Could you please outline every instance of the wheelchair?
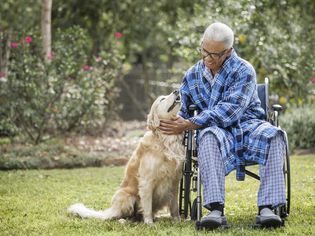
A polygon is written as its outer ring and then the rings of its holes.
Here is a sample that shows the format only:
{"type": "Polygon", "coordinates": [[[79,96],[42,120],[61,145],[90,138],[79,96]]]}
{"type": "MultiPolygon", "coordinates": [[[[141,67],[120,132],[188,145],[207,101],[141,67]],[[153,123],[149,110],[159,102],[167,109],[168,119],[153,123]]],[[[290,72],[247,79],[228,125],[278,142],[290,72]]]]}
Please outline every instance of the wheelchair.
{"type": "MultiPolygon", "coordinates": [[[[197,134],[196,130],[190,130],[185,132],[185,137],[183,143],[186,149],[186,157],[183,168],[183,172],[180,183],[179,190],[179,212],[181,217],[185,219],[190,219],[195,222],[195,225],[197,230],[201,229],[200,222],[202,215],[201,179],[200,178],[200,174],[198,166],[197,147],[196,142],[197,134]],[[196,195],[193,201],[191,199],[193,191],[196,195]]],[[[265,78],[265,82],[262,84],[257,84],[257,90],[261,105],[265,112],[265,120],[278,127],[279,127],[279,121],[278,117],[280,112],[283,110],[282,106],[276,104],[269,107],[268,86],[268,78],[265,78]]],[[[290,169],[290,164],[287,133],[284,131],[286,143],[286,153],[284,163],[283,171],[286,187],[285,185],[286,193],[286,204],[278,207],[274,209],[274,213],[282,218],[282,225],[284,225],[284,219],[290,214],[291,194],[290,169]]],[[[245,169],[245,174],[255,179],[260,180],[260,177],[255,173],[245,169]]],[[[191,105],[189,108],[189,112],[194,116],[198,114],[196,105],[191,105]]]]}

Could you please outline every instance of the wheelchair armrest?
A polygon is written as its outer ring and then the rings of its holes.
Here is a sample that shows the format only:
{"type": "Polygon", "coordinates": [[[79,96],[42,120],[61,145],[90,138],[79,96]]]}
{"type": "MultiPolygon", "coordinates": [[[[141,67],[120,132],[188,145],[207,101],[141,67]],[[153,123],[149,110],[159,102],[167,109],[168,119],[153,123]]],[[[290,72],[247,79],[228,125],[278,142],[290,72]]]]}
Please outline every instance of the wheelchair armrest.
{"type": "Polygon", "coordinates": [[[189,106],[189,111],[194,111],[198,109],[197,105],[193,104],[189,106]]]}
{"type": "Polygon", "coordinates": [[[274,104],[273,106],[272,104],[272,110],[275,111],[279,112],[283,110],[283,107],[282,106],[278,104],[274,104]]]}

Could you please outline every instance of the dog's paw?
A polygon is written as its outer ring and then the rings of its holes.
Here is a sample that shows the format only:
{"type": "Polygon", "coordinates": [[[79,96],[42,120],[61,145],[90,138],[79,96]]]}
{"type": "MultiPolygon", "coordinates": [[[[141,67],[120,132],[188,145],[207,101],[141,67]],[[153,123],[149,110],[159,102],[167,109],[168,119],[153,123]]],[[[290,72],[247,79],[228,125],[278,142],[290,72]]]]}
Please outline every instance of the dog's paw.
{"type": "Polygon", "coordinates": [[[151,218],[145,218],[144,221],[145,224],[152,225],[153,223],[153,219],[151,218]]]}
{"type": "Polygon", "coordinates": [[[173,216],[172,219],[174,222],[181,222],[181,220],[180,216],[173,216]]]}
{"type": "Polygon", "coordinates": [[[125,219],[120,219],[117,221],[121,224],[126,224],[127,222],[127,220],[125,219]]]}

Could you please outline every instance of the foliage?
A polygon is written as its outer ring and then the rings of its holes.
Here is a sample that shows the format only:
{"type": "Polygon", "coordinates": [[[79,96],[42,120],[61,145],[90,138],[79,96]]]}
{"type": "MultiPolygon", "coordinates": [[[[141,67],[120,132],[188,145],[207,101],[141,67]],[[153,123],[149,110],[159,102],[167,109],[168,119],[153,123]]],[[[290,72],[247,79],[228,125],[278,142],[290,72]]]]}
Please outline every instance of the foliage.
{"type": "MultiPolygon", "coordinates": [[[[40,18],[41,0],[22,0],[18,1],[12,0],[5,0],[1,2],[0,9],[0,30],[4,30],[6,31],[10,29],[14,32],[19,32],[23,30],[27,31],[37,29],[40,27],[40,18]]],[[[13,38],[14,40],[18,38],[13,38]]]]}
{"type": "MultiPolygon", "coordinates": [[[[109,38],[117,32],[122,33],[122,51],[126,56],[124,63],[132,69],[141,64],[141,73],[137,76],[144,81],[144,90],[145,100],[143,102],[145,107],[148,106],[147,101],[149,97],[152,101],[152,96],[149,84],[149,80],[155,80],[157,75],[168,68],[172,68],[173,64],[176,60],[173,55],[174,45],[168,41],[169,36],[177,31],[176,23],[179,19],[177,12],[180,9],[188,13],[192,11],[194,5],[186,0],[176,0],[172,1],[166,0],[155,1],[131,0],[127,0],[120,2],[104,0],[80,1],[80,8],[76,8],[77,2],[73,2],[56,0],[53,5],[53,17],[56,17],[52,24],[56,27],[61,27],[64,23],[64,18],[67,18],[67,25],[77,24],[88,30],[90,37],[90,43],[91,51],[105,50],[110,49],[109,38]]],[[[203,0],[195,0],[194,2],[199,3],[206,2],[203,0]]],[[[158,80],[166,80],[160,76],[158,80]]]]}
{"type": "Polygon", "coordinates": [[[2,114],[1,112],[5,109],[0,109],[0,137],[12,137],[17,134],[18,130],[17,131],[16,126],[11,123],[10,120],[6,114],[2,114]]]}
{"type": "Polygon", "coordinates": [[[301,148],[314,149],[315,145],[315,119],[314,121],[315,113],[315,105],[305,105],[302,107],[291,107],[291,109],[284,114],[285,115],[280,116],[280,124],[282,128],[286,131],[288,136],[289,144],[290,149],[294,150],[296,148],[301,148]]]}
{"type": "Polygon", "coordinates": [[[2,80],[0,92],[1,112],[14,124],[26,134],[32,142],[37,143],[43,140],[45,135],[53,133],[68,132],[78,128],[83,132],[91,128],[102,127],[107,120],[112,117],[116,107],[113,102],[118,93],[115,78],[120,67],[118,49],[113,47],[111,51],[102,53],[87,65],[86,48],[86,33],[80,27],[75,27],[57,31],[52,53],[47,60],[42,60],[40,38],[35,34],[24,35],[16,42],[11,42],[11,55],[7,78],[2,80]]]}
{"type": "Polygon", "coordinates": [[[251,228],[249,225],[254,223],[257,210],[256,201],[259,182],[249,177],[243,182],[236,182],[234,172],[226,177],[226,206],[225,213],[231,227],[227,229],[219,229],[212,232],[195,232],[194,223],[190,221],[175,222],[166,218],[161,218],[152,226],[127,221],[126,225],[115,221],[106,221],[89,219],[85,220],[67,215],[66,208],[75,202],[81,202],[94,209],[104,209],[110,206],[111,198],[121,181],[123,174],[123,167],[105,168],[89,168],[69,170],[51,170],[5,171],[0,172],[0,191],[1,195],[0,208],[0,216],[1,222],[0,227],[1,235],[137,235],[241,235],[312,235],[315,230],[314,223],[314,176],[313,172],[315,156],[295,156],[291,158],[292,174],[292,194],[293,202],[290,214],[284,227],[272,230],[251,228]]]}
{"type": "MultiPolygon", "coordinates": [[[[87,2],[81,1],[81,8],[74,8],[74,2],[57,2],[54,12],[56,19],[53,23],[57,28],[63,24],[64,18],[68,19],[67,24],[78,24],[90,31],[92,50],[110,47],[105,39],[119,31],[123,33],[123,50],[127,56],[125,62],[133,65],[140,63],[143,67],[143,77],[148,77],[148,70],[154,70],[157,76],[160,70],[170,69],[173,74],[168,82],[178,82],[184,71],[199,59],[196,49],[199,45],[203,31],[208,24],[215,21],[223,21],[232,27],[235,33],[235,48],[240,56],[250,61],[256,69],[259,82],[263,81],[264,77],[270,77],[272,90],[280,96],[287,96],[291,102],[309,99],[304,95],[310,92],[307,84],[313,73],[315,61],[315,56],[311,52],[315,46],[315,31],[313,26],[315,22],[313,14],[315,7],[314,1],[308,0],[301,2],[296,0],[278,1],[265,0],[261,1],[251,0],[210,1],[198,0],[190,2],[183,0],[169,1],[165,0],[159,1],[127,0],[119,4],[106,0],[87,2]]],[[[165,79],[158,76],[158,80],[165,79]]]]}
{"type": "MultiPolygon", "coordinates": [[[[308,95],[312,93],[309,83],[310,78],[314,77],[315,63],[315,54],[311,53],[315,47],[315,20],[314,16],[315,8],[315,2],[311,0],[300,1],[296,0],[273,1],[269,0],[231,0],[227,1],[201,0],[188,1],[184,0],[162,0],[158,1],[146,0],[127,0],[119,2],[110,0],[72,1],[53,0],[52,15],[53,48],[69,48],[70,42],[62,46],[60,34],[56,32],[58,28],[63,32],[76,25],[85,30],[84,49],[78,51],[78,57],[68,53],[62,54],[62,50],[56,54],[56,61],[59,54],[65,57],[59,60],[72,67],[83,62],[90,65],[95,64],[95,56],[100,56],[104,53],[108,56],[106,60],[111,64],[111,58],[118,59],[124,69],[120,70],[116,63],[112,68],[113,73],[119,73],[124,76],[140,65],[141,71],[138,78],[144,79],[145,98],[142,102],[146,103],[147,97],[152,97],[149,80],[163,80],[170,83],[178,83],[186,70],[200,58],[196,50],[200,43],[200,39],[206,26],[215,21],[221,21],[231,26],[235,33],[235,49],[239,55],[253,64],[257,72],[258,82],[262,82],[267,75],[270,79],[271,90],[290,103],[299,105],[311,99],[308,95]]],[[[0,60],[6,55],[2,49],[7,41],[18,42],[22,36],[29,35],[33,32],[39,32],[40,22],[41,0],[18,1],[6,0],[0,6],[0,33],[9,39],[0,42],[0,60]],[[13,34],[23,31],[27,34],[13,34]]],[[[5,120],[5,116],[0,112],[0,126],[13,131],[8,133],[15,133],[14,128],[5,120]]],[[[54,125],[64,130],[73,125],[64,124],[59,118],[59,123],[54,125]]],[[[72,111],[66,116],[76,124],[75,118],[78,111],[72,111]]],[[[0,62],[0,79],[4,67],[0,62]]],[[[58,117],[65,116],[64,111],[58,107],[61,112],[58,117]]],[[[88,99],[81,105],[87,107],[89,103],[88,99]]],[[[79,122],[87,123],[90,119],[84,119],[79,122]]],[[[93,66],[95,70],[88,72],[91,74],[98,70],[93,66]]],[[[75,48],[83,47],[79,45],[75,48]]]]}
{"type": "Polygon", "coordinates": [[[279,2],[266,0],[262,1],[209,1],[204,5],[195,5],[195,14],[188,18],[185,18],[185,12],[181,13],[181,20],[177,22],[178,30],[174,34],[172,41],[178,43],[174,53],[192,64],[197,58],[196,49],[199,45],[203,30],[210,22],[221,21],[231,26],[235,34],[235,49],[239,55],[252,63],[256,70],[259,82],[263,81],[264,77],[268,76],[270,79],[272,90],[280,96],[287,96],[296,100],[300,99],[307,100],[308,98],[305,94],[309,93],[309,86],[307,86],[313,72],[315,64],[315,59],[314,55],[309,53],[314,47],[315,30],[312,26],[315,22],[313,15],[315,8],[314,1],[304,1],[303,3],[292,0],[279,2]]]}

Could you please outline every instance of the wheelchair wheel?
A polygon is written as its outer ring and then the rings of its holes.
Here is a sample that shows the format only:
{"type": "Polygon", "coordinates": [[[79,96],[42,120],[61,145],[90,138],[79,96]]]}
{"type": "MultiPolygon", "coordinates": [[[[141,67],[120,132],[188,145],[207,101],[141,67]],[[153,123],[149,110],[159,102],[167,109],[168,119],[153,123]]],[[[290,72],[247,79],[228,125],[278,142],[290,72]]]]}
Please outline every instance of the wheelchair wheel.
{"type": "Polygon", "coordinates": [[[189,214],[190,211],[191,213],[191,206],[190,195],[191,187],[190,189],[191,183],[191,175],[188,171],[188,173],[184,173],[181,179],[180,184],[179,204],[181,218],[182,217],[185,218],[187,218],[189,214]]]}
{"type": "MultiPolygon", "coordinates": [[[[197,198],[195,198],[192,205],[191,210],[191,212],[190,217],[191,215],[191,220],[196,221],[198,218],[198,211],[197,202],[197,198]]],[[[200,217],[202,217],[202,213],[200,208],[200,217]]]]}
{"type": "Polygon", "coordinates": [[[284,167],[284,171],[286,182],[286,200],[287,202],[285,208],[281,217],[284,218],[288,216],[290,212],[291,198],[291,184],[290,167],[290,160],[288,151],[287,149],[285,163],[284,167]]]}
{"type": "Polygon", "coordinates": [[[284,166],[284,175],[286,187],[286,204],[278,207],[274,210],[274,213],[278,215],[283,219],[287,217],[288,217],[289,213],[290,213],[291,195],[291,187],[290,164],[290,160],[288,152],[288,150],[286,150],[286,154],[284,166]]]}

